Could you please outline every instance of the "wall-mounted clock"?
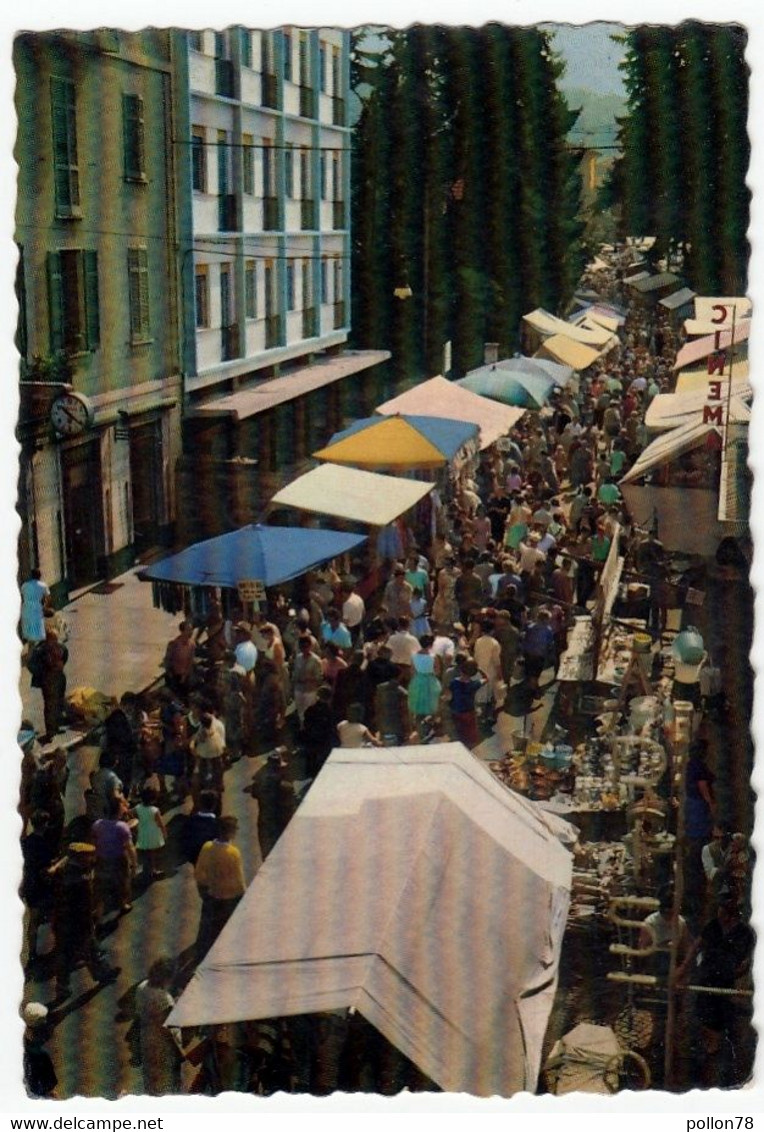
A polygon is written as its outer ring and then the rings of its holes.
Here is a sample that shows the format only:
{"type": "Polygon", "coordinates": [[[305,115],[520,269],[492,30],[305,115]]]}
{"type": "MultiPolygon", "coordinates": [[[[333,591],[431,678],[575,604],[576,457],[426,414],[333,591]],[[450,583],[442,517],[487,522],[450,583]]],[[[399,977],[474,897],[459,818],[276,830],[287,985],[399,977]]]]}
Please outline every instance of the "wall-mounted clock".
{"type": "Polygon", "coordinates": [[[77,435],[92,426],[94,417],[93,407],[88,397],[81,393],[74,391],[69,391],[57,396],[50,406],[50,421],[57,435],[61,437],[69,437],[77,435]]]}

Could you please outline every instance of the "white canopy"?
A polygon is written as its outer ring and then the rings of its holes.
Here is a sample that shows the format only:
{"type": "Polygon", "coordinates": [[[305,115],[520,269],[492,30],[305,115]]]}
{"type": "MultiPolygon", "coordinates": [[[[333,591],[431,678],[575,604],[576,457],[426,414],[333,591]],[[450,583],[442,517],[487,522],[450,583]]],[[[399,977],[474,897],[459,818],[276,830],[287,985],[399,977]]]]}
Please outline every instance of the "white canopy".
{"type": "Polygon", "coordinates": [[[620,481],[621,485],[632,483],[650,471],[674,460],[679,456],[697,447],[710,431],[721,432],[713,423],[704,423],[699,414],[678,427],[664,433],[651,442],[643,451],[627,473],[620,481]]]}
{"type": "Polygon", "coordinates": [[[609,344],[614,336],[607,328],[598,325],[576,326],[539,308],[523,316],[523,320],[541,335],[548,337],[558,334],[563,335],[585,345],[595,348],[600,348],[609,344]]]}
{"type": "MultiPolygon", "coordinates": [[[[690,391],[656,395],[651,402],[645,415],[645,425],[652,430],[661,430],[670,429],[702,413],[705,405],[709,403],[708,384],[713,378],[707,376],[707,384],[690,391]]],[[[733,418],[739,413],[740,404],[752,396],[752,388],[749,380],[745,378],[737,379],[733,378],[730,414],[733,418]]],[[[724,417],[726,416],[728,378],[720,378],[722,395],[721,403],[724,417]]]]}
{"type": "MultiPolygon", "coordinates": [[[[709,375],[707,367],[696,370],[683,370],[677,373],[674,391],[676,393],[685,393],[702,389],[707,392],[709,382],[717,377],[714,375],[709,375]]],[[[732,362],[732,372],[733,380],[747,378],[749,374],[749,362],[747,358],[732,362]]],[[[724,376],[719,379],[725,383],[729,381],[730,364],[726,364],[724,372],[724,376]]]]}
{"type": "Polygon", "coordinates": [[[433,746],[333,751],[296,814],[167,1019],[169,1026],[190,1026],[354,1008],[444,1090],[486,1096],[535,1089],[544,1034],[555,990],[572,873],[571,826],[506,789],[461,743],[433,746]]]}
{"type": "Polygon", "coordinates": [[[412,507],[433,489],[432,483],[390,476],[326,462],[294,480],[272,498],[271,505],[286,507],[357,521],[372,526],[385,526],[412,507]]]}
{"type": "Polygon", "coordinates": [[[378,407],[375,412],[385,415],[401,414],[426,415],[472,422],[480,427],[480,448],[484,449],[506,434],[524,414],[525,409],[503,405],[493,400],[475,394],[441,376],[436,376],[413,387],[402,394],[378,407]]]}

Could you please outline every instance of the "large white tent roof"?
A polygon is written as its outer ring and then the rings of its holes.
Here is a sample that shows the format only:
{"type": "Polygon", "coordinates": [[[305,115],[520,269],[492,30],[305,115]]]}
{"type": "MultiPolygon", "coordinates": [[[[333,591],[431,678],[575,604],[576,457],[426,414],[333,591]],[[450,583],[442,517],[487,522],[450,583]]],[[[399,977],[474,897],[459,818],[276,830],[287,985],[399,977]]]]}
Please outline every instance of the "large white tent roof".
{"type": "Polygon", "coordinates": [[[436,376],[415,386],[376,408],[376,412],[385,415],[399,414],[426,415],[472,422],[480,427],[480,447],[485,449],[510,430],[524,414],[525,409],[500,404],[493,400],[475,394],[441,376],[436,376]]]}
{"type": "Polygon", "coordinates": [[[523,316],[523,320],[540,334],[549,337],[560,334],[572,339],[577,342],[595,348],[600,348],[609,344],[613,338],[613,333],[605,327],[594,324],[583,326],[574,325],[539,308],[523,316]]]}
{"type": "Polygon", "coordinates": [[[385,526],[412,507],[433,489],[432,483],[386,475],[330,463],[325,463],[292,481],[272,498],[271,505],[296,509],[364,523],[371,526],[385,526]]]}
{"type": "Polygon", "coordinates": [[[299,809],[167,1019],[168,1026],[186,1026],[354,1008],[445,1091],[499,1096],[536,1088],[544,1033],[553,999],[572,876],[572,827],[508,790],[459,742],[435,746],[333,751],[299,809]]]}

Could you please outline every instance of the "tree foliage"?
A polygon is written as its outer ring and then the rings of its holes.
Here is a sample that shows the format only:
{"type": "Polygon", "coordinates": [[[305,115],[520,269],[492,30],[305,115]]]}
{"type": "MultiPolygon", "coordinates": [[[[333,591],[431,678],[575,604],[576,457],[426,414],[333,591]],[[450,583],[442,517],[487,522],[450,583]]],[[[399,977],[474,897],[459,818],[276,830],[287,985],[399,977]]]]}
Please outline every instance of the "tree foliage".
{"type": "Polygon", "coordinates": [[[746,290],[750,193],[745,182],[750,153],[747,125],[749,72],[745,61],[746,31],[738,25],[715,25],[689,21],[674,27],[638,27],[619,39],[625,46],[624,70],[628,112],[618,123],[622,151],[601,194],[600,203],[618,208],[621,235],[656,235],[655,255],[661,256],[679,249],[685,254],[684,271],[690,284],[701,294],[741,294],[746,290]]]}
{"type": "Polygon", "coordinates": [[[563,69],[544,30],[490,24],[480,28],[420,26],[388,33],[386,49],[368,53],[357,35],[352,73],[363,104],[354,134],[353,205],[354,339],[358,345],[391,348],[398,373],[433,373],[441,371],[443,344],[452,340],[454,370],[459,374],[481,362],[484,341],[497,341],[503,354],[517,348],[521,315],[540,304],[555,311],[571,296],[582,266],[580,203],[581,182],[576,156],[567,148],[566,135],[577,115],[569,110],[556,85],[563,69]],[[406,285],[412,289],[411,298],[395,298],[394,291],[406,285]]]}

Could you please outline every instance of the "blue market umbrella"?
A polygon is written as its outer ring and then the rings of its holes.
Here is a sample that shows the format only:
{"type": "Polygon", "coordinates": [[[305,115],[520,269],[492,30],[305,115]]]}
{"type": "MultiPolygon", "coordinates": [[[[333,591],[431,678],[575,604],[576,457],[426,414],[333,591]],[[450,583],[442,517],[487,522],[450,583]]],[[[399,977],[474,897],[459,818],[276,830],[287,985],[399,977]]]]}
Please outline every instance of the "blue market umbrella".
{"type": "Polygon", "coordinates": [[[333,558],[352,550],[365,540],[366,536],[330,530],[295,527],[270,527],[257,524],[248,526],[198,543],[147,568],[142,575],[151,580],[189,585],[216,586],[234,588],[243,580],[257,580],[267,587],[284,583],[333,558]]]}
{"type": "Polygon", "coordinates": [[[542,373],[521,372],[496,364],[475,370],[456,383],[476,394],[494,399],[506,404],[529,409],[539,409],[547,402],[549,395],[556,385],[554,378],[542,373]]]}

